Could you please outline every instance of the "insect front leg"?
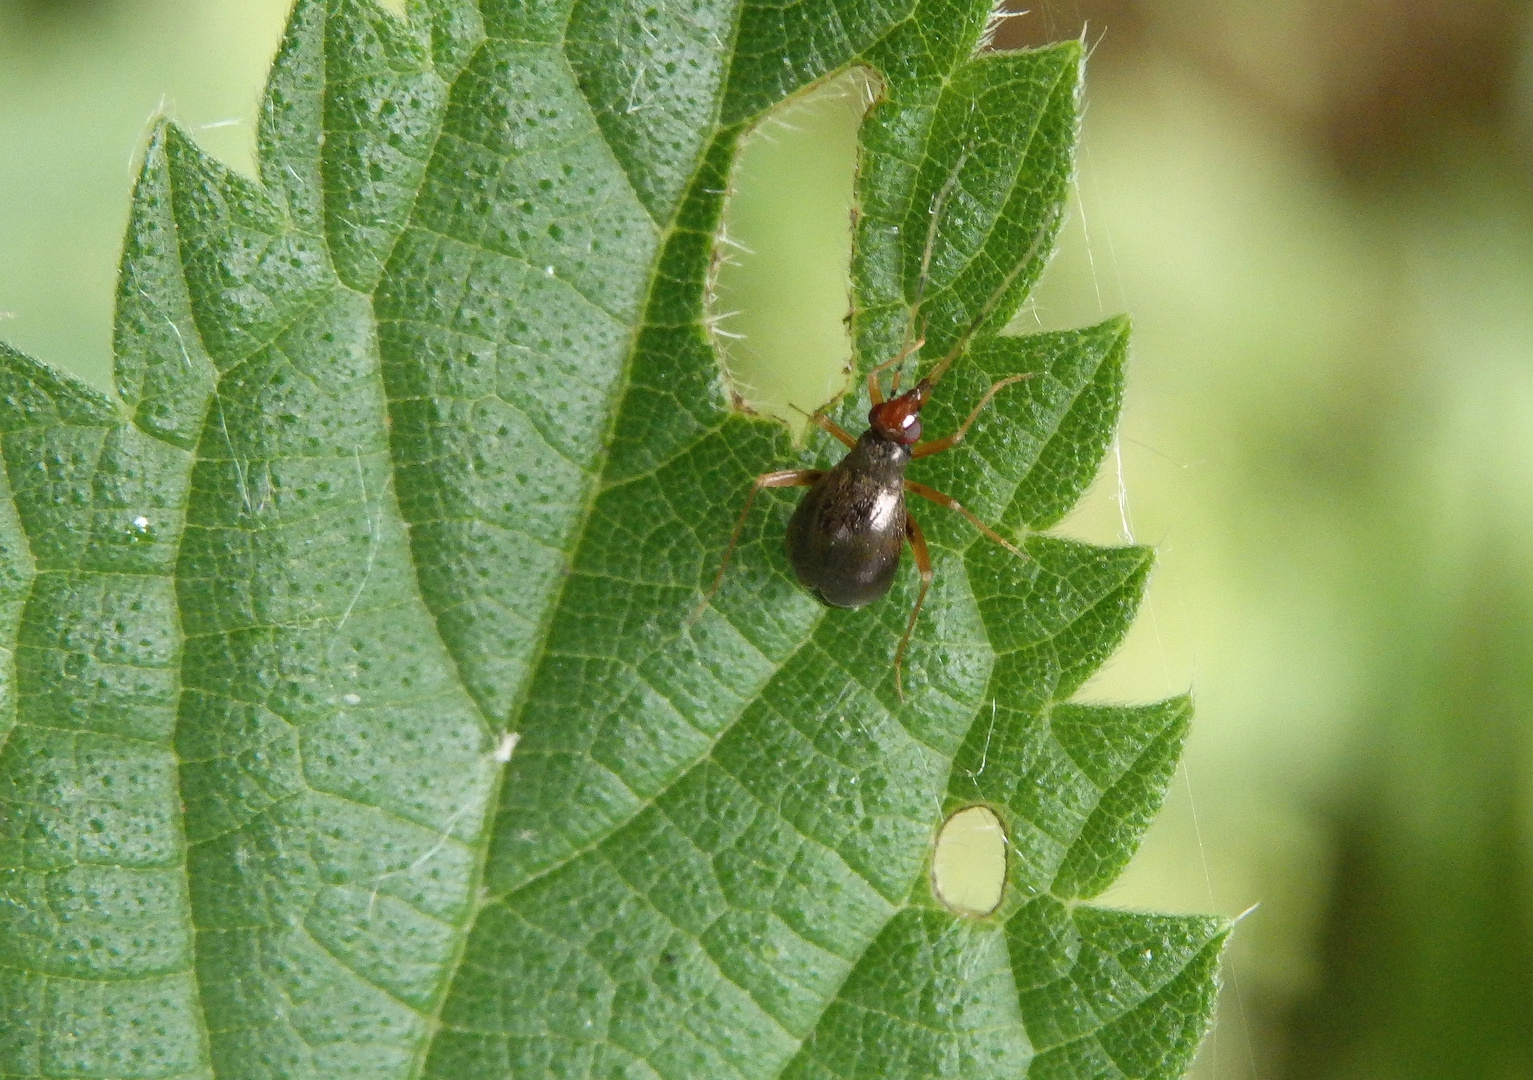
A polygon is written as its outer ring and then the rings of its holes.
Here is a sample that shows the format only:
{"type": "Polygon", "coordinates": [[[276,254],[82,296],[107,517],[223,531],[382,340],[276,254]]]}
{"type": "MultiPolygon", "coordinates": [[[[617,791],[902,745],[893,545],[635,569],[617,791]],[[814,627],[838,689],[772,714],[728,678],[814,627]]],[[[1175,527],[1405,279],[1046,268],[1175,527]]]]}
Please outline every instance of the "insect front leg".
{"type": "Polygon", "coordinates": [[[920,458],[946,450],[961,442],[979,415],[999,391],[1009,385],[1031,378],[1032,372],[1003,378],[992,385],[962,425],[952,434],[946,437],[916,444],[911,450],[911,458],[920,458]]]}
{"type": "Polygon", "coordinates": [[[688,624],[695,622],[707,607],[721,585],[731,557],[738,542],[749,511],[759,491],[764,488],[801,487],[813,486],[824,474],[822,470],[807,469],[770,472],[759,475],[753,483],[742,511],[735,525],[715,580],[689,618],[688,624]]]}

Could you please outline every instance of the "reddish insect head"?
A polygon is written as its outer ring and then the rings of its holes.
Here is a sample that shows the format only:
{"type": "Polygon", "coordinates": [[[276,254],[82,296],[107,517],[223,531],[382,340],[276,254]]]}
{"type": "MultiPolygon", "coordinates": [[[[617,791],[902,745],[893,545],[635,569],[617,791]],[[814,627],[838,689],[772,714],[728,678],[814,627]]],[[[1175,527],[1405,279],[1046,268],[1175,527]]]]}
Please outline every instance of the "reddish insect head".
{"type": "Polygon", "coordinates": [[[869,414],[869,426],[884,437],[907,446],[916,443],[920,438],[923,429],[918,415],[931,394],[931,386],[927,380],[923,380],[911,390],[892,399],[873,406],[869,414]]]}

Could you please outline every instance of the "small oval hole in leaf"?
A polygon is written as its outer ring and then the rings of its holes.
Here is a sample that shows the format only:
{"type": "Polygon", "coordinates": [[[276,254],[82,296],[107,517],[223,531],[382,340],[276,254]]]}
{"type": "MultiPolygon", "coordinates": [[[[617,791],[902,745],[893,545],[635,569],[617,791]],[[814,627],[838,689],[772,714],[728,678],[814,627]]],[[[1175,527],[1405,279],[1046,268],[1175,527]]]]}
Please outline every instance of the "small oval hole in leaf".
{"type": "Polygon", "coordinates": [[[1003,825],[995,813],[986,806],[971,806],[955,813],[944,823],[937,837],[933,858],[932,881],[936,896],[948,907],[961,915],[980,916],[989,914],[999,906],[1005,883],[1007,842],[1003,825]]]}

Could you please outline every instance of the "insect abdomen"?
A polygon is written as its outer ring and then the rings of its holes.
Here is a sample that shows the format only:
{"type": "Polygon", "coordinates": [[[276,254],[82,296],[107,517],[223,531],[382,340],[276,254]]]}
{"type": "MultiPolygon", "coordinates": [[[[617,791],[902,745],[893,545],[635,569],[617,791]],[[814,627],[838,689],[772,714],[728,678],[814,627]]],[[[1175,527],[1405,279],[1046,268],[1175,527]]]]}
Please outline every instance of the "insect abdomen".
{"type": "Polygon", "coordinates": [[[801,583],[827,605],[848,608],[862,607],[880,598],[888,591],[898,567],[905,536],[906,516],[902,483],[840,466],[826,475],[803,498],[788,524],[786,542],[789,558],[801,583]]]}

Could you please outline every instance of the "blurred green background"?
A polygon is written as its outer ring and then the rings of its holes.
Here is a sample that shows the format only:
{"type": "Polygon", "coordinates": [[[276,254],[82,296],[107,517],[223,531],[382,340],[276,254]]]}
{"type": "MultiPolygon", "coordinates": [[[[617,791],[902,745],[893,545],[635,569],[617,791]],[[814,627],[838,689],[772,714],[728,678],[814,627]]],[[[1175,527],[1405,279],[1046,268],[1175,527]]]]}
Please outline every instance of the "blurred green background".
{"type": "MultiPolygon", "coordinates": [[[[1059,0],[1008,20],[1000,40],[1015,45],[1081,35],[1092,45],[1077,196],[1059,253],[1018,328],[1071,326],[1126,310],[1136,325],[1122,438],[1086,504],[1062,531],[1099,542],[1150,541],[1162,552],[1148,602],[1126,647],[1088,691],[1099,698],[1140,700],[1193,688],[1199,711],[1185,765],[1141,854],[1106,903],[1245,916],[1234,942],[1217,1028],[1196,1066],[1200,1078],[1533,1078],[1533,412],[1533,10],[1511,0],[1059,0]]],[[[152,115],[170,114],[231,165],[251,168],[254,104],[285,15],[287,0],[0,0],[0,338],[106,386],[112,290],[134,161],[152,115]]],[[[848,210],[860,85],[846,79],[769,120],[748,150],[731,216],[734,265],[722,268],[718,304],[742,382],[790,419],[844,385],[848,210]]]]}

